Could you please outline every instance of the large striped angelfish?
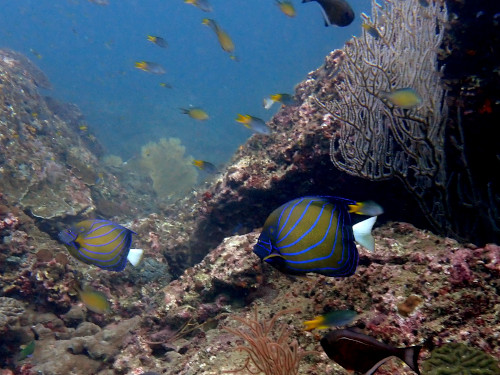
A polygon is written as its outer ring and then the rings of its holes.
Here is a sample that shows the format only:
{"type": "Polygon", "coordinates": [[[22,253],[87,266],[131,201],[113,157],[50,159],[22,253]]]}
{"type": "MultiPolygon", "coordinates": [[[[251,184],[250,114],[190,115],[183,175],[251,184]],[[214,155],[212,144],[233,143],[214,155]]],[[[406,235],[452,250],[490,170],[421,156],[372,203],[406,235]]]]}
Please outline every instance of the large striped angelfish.
{"type": "Polygon", "coordinates": [[[94,265],[103,269],[113,271],[122,271],[125,267],[128,259],[134,266],[138,264],[142,258],[143,253],[143,249],[131,249],[132,235],[136,233],[118,224],[105,220],[85,220],[78,223],[73,227],[59,233],[59,238],[66,246],[70,254],[84,263],[94,265]]]}
{"type": "Polygon", "coordinates": [[[374,202],[356,202],[348,199],[333,197],[312,196],[295,199],[284,204],[272,212],[267,219],[257,243],[254,248],[254,252],[263,260],[283,272],[293,274],[300,274],[312,272],[335,277],[346,277],[354,274],[358,263],[358,253],[354,240],[373,252],[374,246],[374,240],[371,234],[371,229],[378,215],[383,212],[382,208],[374,202]],[[353,226],[350,213],[355,213],[373,216],[353,226]]]}

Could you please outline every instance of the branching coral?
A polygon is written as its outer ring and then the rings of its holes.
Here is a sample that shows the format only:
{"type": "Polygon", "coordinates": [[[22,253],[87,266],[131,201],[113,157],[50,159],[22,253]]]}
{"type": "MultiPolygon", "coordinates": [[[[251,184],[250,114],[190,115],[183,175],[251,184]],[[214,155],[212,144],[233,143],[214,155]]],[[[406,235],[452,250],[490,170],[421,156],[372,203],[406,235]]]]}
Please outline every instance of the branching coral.
{"type": "Polygon", "coordinates": [[[339,96],[316,102],[341,123],[331,142],[331,159],[336,168],[352,175],[376,181],[398,177],[416,199],[435,227],[442,229],[446,209],[442,191],[446,183],[444,134],[448,111],[445,99],[445,91],[440,82],[440,70],[438,66],[437,54],[443,38],[447,12],[441,2],[430,2],[428,7],[421,6],[417,0],[399,1],[372,1],[372,18],[362,14],[369,31],[364,31],[361,37],[355,37],[344,47],[344,55],[339,74],[342,79],[338,86],[339,96]],[[413,109],[399,108],[385,99],[385,93],[408,87],[413,88],[422,98],[422,102],[413,109]]]}
{"type": "Polygon", "coordinates": [[[225,327],[226,330],[246,340],[250,346],[238,346],[237,349],[248,353],[248,357],[243,367],[239,369],[227,372],[233,373],[246,370],[252,374],[256,374],[263,373],[267,375],[294,375],[298,374],[299,364],[302,358],[311,354],[318,354],[314,351],[299,351],[297,341],[288,342],[289,334],[286,330],[286,326],[283,326],[279,334],[275,340],[271,333],[278,318],[287,313],[294,312],[297,310],[284,310],[277,313],[274,316],[269,322],[258,322],[257,308],[255,308],[254,315],[254,319],[247,319],[235,317],[236,320],[249,328],[249,331],[244,331],[240,329],[225,327]]]}

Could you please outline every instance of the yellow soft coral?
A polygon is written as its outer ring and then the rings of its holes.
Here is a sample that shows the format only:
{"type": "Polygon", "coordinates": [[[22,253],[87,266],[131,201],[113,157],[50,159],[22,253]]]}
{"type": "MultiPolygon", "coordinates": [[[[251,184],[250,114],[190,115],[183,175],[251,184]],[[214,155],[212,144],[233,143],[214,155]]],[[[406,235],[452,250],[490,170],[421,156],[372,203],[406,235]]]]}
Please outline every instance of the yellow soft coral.
{"type": "Polygon", "coordinates": [[[161,139],[157,142],[150,142],[143,146],[141,150],[141,156],[138,162],[139,167],[150,176],[153,182],[153,188],[160,199],[167,200],[172,200],[183,196],[193,187],[197,180],[198,173],[192,165],[192,157],[184,155],[185,151],[185,147],[181,145],[181,140],[177,138],[161,139]]]}

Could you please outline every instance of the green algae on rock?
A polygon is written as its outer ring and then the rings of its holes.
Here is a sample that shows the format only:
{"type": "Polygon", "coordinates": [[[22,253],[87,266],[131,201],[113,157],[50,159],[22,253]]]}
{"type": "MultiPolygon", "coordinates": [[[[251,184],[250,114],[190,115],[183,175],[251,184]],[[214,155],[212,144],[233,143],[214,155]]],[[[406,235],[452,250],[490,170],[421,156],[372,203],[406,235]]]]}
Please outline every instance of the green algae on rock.
{"type": "Polygon", "coordinates": [[[500,369],[497,362],[494,358],[480,350],[468,346],[462,343],[448,343],[432,351],[431,357],[422,363],[423,375],[496,375],[500,374],[500,369]]]}

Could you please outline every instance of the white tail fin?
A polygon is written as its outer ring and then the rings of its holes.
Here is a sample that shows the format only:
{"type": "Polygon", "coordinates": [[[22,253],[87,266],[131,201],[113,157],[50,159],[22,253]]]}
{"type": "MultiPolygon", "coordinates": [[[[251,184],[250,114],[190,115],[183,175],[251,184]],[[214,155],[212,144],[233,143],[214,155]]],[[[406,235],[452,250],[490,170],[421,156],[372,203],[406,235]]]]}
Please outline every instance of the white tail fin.
{"type": "Polygon", "coordinates": [[[373,252],[375,247],[375,242],[373,237],[371,233],[372,228],[376,220],[377,216],[373,216],[363,221],[358,223],[353,226],[353,231],[354,237],[356,242],[363,246],[371,252],[373,252]]]}
{"type": "Polygon", "coordinates": [[[272,99],[268,98],[264,98],[263,101],[263,105],[265,109],[270,109],[271,107],[274,103],[274,101],[272,99]]]}
{"type": "Polygon", "coordinates": [[[141,261],[143,257],[144,251],[141,249],[130,249],[130,250],[127,257],[128,261],[134,266],[137,266],[141,261]]]}

